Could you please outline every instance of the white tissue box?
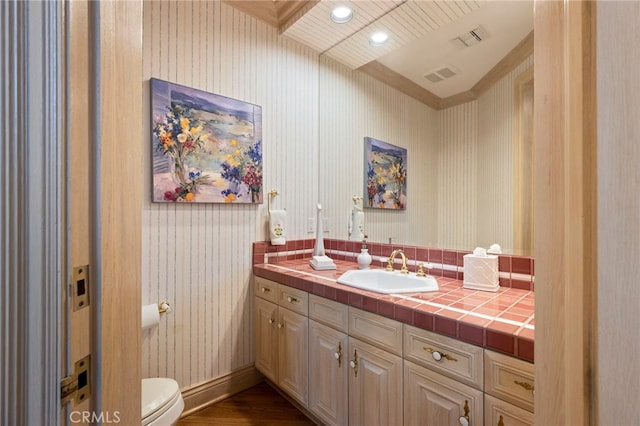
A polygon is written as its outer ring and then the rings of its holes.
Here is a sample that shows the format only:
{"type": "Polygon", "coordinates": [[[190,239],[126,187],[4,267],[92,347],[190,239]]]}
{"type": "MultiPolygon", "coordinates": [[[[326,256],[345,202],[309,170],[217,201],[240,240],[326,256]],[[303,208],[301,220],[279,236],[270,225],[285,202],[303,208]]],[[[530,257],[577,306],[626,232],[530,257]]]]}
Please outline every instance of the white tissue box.
{"type": "Polygon", "coordinates": [[[463,288],[470,289],[496,292],[499,288],[498,256],[494,255],[480,255],[468,254],[463,257],[464,273],[463,288]]]}

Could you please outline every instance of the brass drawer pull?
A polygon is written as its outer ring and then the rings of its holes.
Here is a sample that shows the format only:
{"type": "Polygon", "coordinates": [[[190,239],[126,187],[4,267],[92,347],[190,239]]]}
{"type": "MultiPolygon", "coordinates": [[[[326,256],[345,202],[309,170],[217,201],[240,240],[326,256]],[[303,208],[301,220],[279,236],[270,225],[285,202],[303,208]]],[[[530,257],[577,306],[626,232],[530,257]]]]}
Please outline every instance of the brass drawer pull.
{"type": "Polygon", "coordinates": [[[432,356],[434,360],[439,361],[443,358],[444,358],[450,361],[453,361],[457,362],[458,360],[452,356],[448,354],[444,354],[438,351],[431,348],[425,347],[423,349],[432,355],[432,356]]]}
{"type": "Polygon", "coordinates": [[[463,409],[464,411],[464,415],[459,418],[459,424],[462,426],[469,426],[470,424],[470,416],[469,414],[470,410],[467,399],[465,402],[463,409]]]}
{"type": "Polygon", "coordinates": [[[358,361],[357,350],[354,350],[354,357],[352,361],[350,361],[350,367],[354,370],[354,374],[356,378],[357,377],[358,369],[358,361]]]}
{"type": "Polygon", "coordinates": [[[259,289],[264,293],[270,293],[271,291],[271,289],[267,287],[264,287],[264,286],[259,289]]]}
{"type": "Polygon", "coordinates": [[[299,300],[294,297],[288,296],[287,299],[288,302],[291,303],[297,303],[298,301],[299,300]]]}
{"type": "Polygon", "coordinates": [[[334,353],[334,356],[338,362],[339,369],[340,367],[341,369],[341,365],[342,351],[341,342],[338,343],[338,348],[337,352],[334,353]]]}
{"type": "Polygon", "coordinates": [[[514,383],[524,388],[525,390],[534,392],[534,386],[526,382],[522,382],[515,380],[514,379],[514,383]]]}

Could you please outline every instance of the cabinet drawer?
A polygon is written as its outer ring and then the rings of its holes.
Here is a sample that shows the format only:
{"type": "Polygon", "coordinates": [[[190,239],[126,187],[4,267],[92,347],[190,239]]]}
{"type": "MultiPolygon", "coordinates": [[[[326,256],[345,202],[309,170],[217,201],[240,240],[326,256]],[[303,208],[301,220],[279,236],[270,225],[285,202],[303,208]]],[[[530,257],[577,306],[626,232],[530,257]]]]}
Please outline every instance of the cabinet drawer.
{"type": "Polygon", "coordinates": [[[534,365],[525,361],[494,352],[485,350],[485,392],[489,394],[518,406],[530,412],[534,412],[534,365]]]}
{"type": "Polygon", "coordinates": [[[486,394],[484,397],[484,402],[485,426],[534,426],[534,414],[523,409],[486,394]]]}
{"type": "Polygon", "coordinates": [[[308,293],[304,291],[280,284],[278,286],[277,299],[277,303],[281,306],[308,317],[308,293]]]}
{"type": "Polygon", "coordinates": [[[277,293],[278,283],[259,277],[254,277],[255,287],[255,295],[261,298],[272,302],[277,303],[277,293]]]}
{"type": "Polygon", "coordinates": [[[309,296],[309,318],[313,319],[335,329],[346,333],[348,328],[348,306],[313,294],[309,296]]]}
{"type": "Polygon", "coordinates": [[[404,324],[404,357],[416,363],[474,387],[482,390],[483,382],[483,352],[482,348],[411,326],[404,324]]]}
{"type": "Polygon", "coordinates": [[[386,350],[397,355],[402,355],[402,323],[376,314],[350,307],[349,308],[349,319],[348,334],[355,337],[386,350]]]}

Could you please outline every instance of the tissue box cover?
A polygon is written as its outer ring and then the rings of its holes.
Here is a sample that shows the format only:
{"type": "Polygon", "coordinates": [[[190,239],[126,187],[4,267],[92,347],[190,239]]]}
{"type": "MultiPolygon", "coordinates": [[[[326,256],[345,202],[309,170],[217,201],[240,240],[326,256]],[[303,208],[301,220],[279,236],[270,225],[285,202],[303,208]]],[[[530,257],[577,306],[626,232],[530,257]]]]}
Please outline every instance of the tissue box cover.
{"type": "Polygon", "coordinates": [[[499,288],[498,265],[498,256],[494,255],[490,255],[480,256],[471,254],[467,254],[463,258],[464,271],[463,288],[478,290],[491,291],[496,292],[499,288]]]}

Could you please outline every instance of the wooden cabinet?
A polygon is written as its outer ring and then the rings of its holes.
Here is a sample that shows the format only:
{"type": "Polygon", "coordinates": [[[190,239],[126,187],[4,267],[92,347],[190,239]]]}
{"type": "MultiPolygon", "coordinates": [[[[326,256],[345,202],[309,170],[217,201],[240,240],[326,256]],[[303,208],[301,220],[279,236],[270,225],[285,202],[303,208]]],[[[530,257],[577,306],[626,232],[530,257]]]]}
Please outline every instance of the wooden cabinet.
{"type": "Polygon", "coordinates": [[[308,400],[308,318],[284,308],[280,307],[278,318],[278,348],[279,352],[278,375],[278,383],[281,389],[283,390],[306,407],[308,400]]]}
{"type": "Polygon", "coordinates": [[[513,426],[534,425],[534,365],[530,363],[508,356],[491,351],[485,350],[484,358],[485,366],[485,425],[513,426]]]}
{"type": "Polygon", "coordinates": [[[371,345],[353,337],[349,337],[349,365],[351,371],[349,375],[349,426],[398,425],[402,424],[402,358],[378,347],[371,345]]]}
{"type": "Polygon", "coordinates": [[[308,401],[308,320],[306,316],[307,310],[307,294],[263,279],[256,279],[256,284],[259,289],[254,304],[254,319],[256,358],[255,365],[258,370],[292,397],[302,404],[306,406],[308,401]],[[277,300],[277,304],[269,300],[277,300]]]}
{"type": "Polygon", "coordinates": [[[470,425],[483,425],[483,392],[433,371],[405,360],[404,367],[404,425],[409,426],[419,425],[436,426],[460,426],[460,417],[465,417],[470,425]]]}
{"type": "Polygon", "coordinates": [[[349,319],[348,334],[370,344],[385,350],[390,353],[402,356],[403,324],[399,322],[373,313],[350,307],[349,310],[349,319]]]}
{"type": "Polygon", "coordinates": [[[348,336],[344,333],[310,319],[309,324],[309,410],[327,425],[343,426],[348,424],[348,376],[349,370],[348,361],[348,336]]]}
{"type": "Polygon", "coordinates": [[[463,342],[404,324],[404,393],[405,397],[404,418],[405,425],[431,425],[438,426],[459,425],[462,417],[466,418],[469,425],[483,425],[483,349],[463,342]]]}
{"type": "Polygon", "coordinates": [[[309,295],[309,403],[308,407],[311,412],[326,425],[337,425],[342,426],[348,424],[348,346],[347,323],[348,309],[346,305],[314,295],[309,295]]]}
{"type": "Polygon", "coordinates": [[[385,317],[355,308],[348,307],[349,361],[350,371],[349,378],[349,424],[353,426],[364,425],[402,425],[402,323],[385,317]]]}
{"type": "Polygon", "coordinates": [[[254,325],[255,337],[255,366],[266,377],[303,406],[323,425],[357,426],[388,425],[415,425],[438,426],[459,425],[462,417],[466,417],[469,425],[504,426],[533,425],[533,364],[453,339],[267,280],[255,277],[254,325]]]}
{"type": "Polygon", "coordinates": [[[278,383],[278,329],[276,325],[278,317],[278,306],[261,298],[255,298],[254,305],[254,338],[255,346],[255,367],[266,377],[274,383],[278,383]]]}
{"type": "Polygon", "coordinates": [[[469,344],[444,336],[405,324],[404,329],[404,358],[456,380],[478,389],[482,389],[484,376],[483,371],[483,348],[469,344]]]}
{"type": "Polygon", "coordinates": [[[309,409],[327,425],[398,425],[402,423],[402,360],[401,355],[402,323],[312,295],[309,300],[310,332],[310,361],[309,382],[310,386],[309,409]],[[366,342],[353,336],[362,337],[366,342]]]}
{"type": "Polygon", "coordinates": [[[485,426],[533,426],[535,423],[534,418],[534,414],[523,409],[487,394],[485,394],[485,426]]]}

